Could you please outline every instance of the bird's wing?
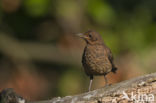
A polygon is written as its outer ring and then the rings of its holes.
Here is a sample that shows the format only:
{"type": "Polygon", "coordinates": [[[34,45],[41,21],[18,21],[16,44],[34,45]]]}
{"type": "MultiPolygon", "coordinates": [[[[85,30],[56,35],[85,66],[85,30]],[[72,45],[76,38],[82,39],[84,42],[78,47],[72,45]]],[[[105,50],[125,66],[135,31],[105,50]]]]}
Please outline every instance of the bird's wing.
{"type": "Polygon", "coordinates": [[[111,51],[107,46],[106,48],[108,59],[109,59],[112,64],[113,62],[113,56],[111,51]]]}
{"type": "Polygon", "coordinates": [[[97,52],[93,54],[95,55],[96,53],[95,59],[96,57],[96,63],[95,63],[98,68],[102,70],[106,70],[105,71],[109,70],[110,66],[111,68],[111,63],[107,55],[108,53],[107,54],[108,50],[107,52],[106,47],[105,49],[103,45],[100,46],[96,47],[96,48],[95,52],[97,52]]]}
{"type": "Polygon", "coordinates": [[[107,51],[108,58],[112,65],[112,72],[115,73],[116,73],[117,68],[115,66],[113,60],[114,59],[111,51],[108,47],[106,47],[106,51],[107,51]]]}

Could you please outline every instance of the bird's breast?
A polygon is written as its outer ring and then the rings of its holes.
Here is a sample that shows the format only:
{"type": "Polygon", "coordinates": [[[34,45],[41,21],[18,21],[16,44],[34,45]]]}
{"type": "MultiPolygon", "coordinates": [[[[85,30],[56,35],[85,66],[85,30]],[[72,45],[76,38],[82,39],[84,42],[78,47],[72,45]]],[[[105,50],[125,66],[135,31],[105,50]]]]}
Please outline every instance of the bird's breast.
{"type": "Polygon", "coordinates": [[[90,46],[91,45],[85,47],[82,59],[82,62],[85,70],[87,74],[100,75],[104,74],[108,72],[110,72],[111,68],[112,68],[111,65],[111,64],[107,56],[107,53],[104,46],[102,45],[92,45],[90,46]]]}

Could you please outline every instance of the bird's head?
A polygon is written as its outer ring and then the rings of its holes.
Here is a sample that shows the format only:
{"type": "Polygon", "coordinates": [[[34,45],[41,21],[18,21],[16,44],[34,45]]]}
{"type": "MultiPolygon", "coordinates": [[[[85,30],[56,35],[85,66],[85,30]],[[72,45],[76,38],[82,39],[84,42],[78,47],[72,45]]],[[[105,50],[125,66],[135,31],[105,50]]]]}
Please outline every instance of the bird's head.
{"type": "Polygon", "coordinates": [[[94,31],[88,30],[90,31],[88,31],[84,33],[79,33],[78,36],[82,38],[86,41],[87,44],[103,44],[103,42],[102,38],[100,34],[94,31]]]}

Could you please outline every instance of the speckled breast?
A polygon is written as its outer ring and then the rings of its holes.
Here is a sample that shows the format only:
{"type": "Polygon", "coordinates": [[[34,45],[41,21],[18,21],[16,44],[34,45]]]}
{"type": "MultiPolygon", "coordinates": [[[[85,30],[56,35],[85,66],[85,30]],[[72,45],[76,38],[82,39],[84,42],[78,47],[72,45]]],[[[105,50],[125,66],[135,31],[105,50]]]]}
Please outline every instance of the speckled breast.
{"type": "Polygon", "coordinates": [[[105,52],[105,47],[102,45],[87,45],[84,50],[83,57],[82,56],[82,61],[85,71],[87,75],[102,75],[106,74],[110,72],[112,68],[112,65],[109,60],[107,54],[106,50],[105,52]]]}

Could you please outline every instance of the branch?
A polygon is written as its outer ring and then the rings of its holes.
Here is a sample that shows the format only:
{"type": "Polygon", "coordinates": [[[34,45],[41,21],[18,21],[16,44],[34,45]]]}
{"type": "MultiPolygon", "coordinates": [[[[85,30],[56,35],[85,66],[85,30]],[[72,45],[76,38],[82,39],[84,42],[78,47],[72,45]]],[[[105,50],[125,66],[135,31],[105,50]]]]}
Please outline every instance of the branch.
{"type": "MultiPolygon", "coordinates": [[[[27,102],[30,103],[128,103],[126,102],[135,103],[142,103],[146,102],[155,103],[150,101],[154,101],[154,97],[156,94],[156,73],[152,73],[154,74],[150,74],[142,76],[132,79],[121,82],[113,85],[102,88],[88,92],[78,95],[72,96],[68,96],[61,98],[62,97],[57,97],[50,100],[41,101],[27,102]],[[143,102],[138,102],[138,101],[142,101],[143,102]]],[[[9,101],[4,99],[6,98],[4,97],[15,97],[19,98],[19,96],[14,92],[10,90],[12,92],[8,92],[5,88],[0,94],[1,102],[2,100],[9,101]],[[18,96],[12,96],[13,94],[18,96]],[[10,96],[5,96],[7,95],[12,95],[10,96]]],[[[12,103],[10,102],[2,102],[5,103],[12,103]]],[[[22,100],[21,98],[20,100],[22,100]]],[[[14,101],[13,103],[15,103],[14,101]]]]}
{"type": "MultiPolygon", "coordinates": [[[[126,103],[131,101],[133,103],[135,98],[132,97],[132,92],[134,97],[136,94],[136,100],[141,101],[141,99],[145,101],[151,101],[148,99],[151,99],[152,102],[154,98],[154,95],[156,95],[156,73],[152,73],[154,74],[150,74],[142,76],[132,79],[121,82],[113,85],[102,88],[85,93],[78,95],[74,96],[70,96],[62,97],[64,98],[59,97],[49,100],[34,102],[30,102],[33,103],[126,103]],[[128,96],[127,100],[126,97],[124,99],[123,96],[128,96]],[[140,96],[139,98],[137,97],[140,96]],[[153,99],[152,97],[153,95],[153,99]],[[144,97],[141,97],[142,96],[144,97]]],[[[142,103],[144,102],[140,102],[138,103],[142,103]]],[[[153,101],[152,103],[154,103],[153,101]]]]}

